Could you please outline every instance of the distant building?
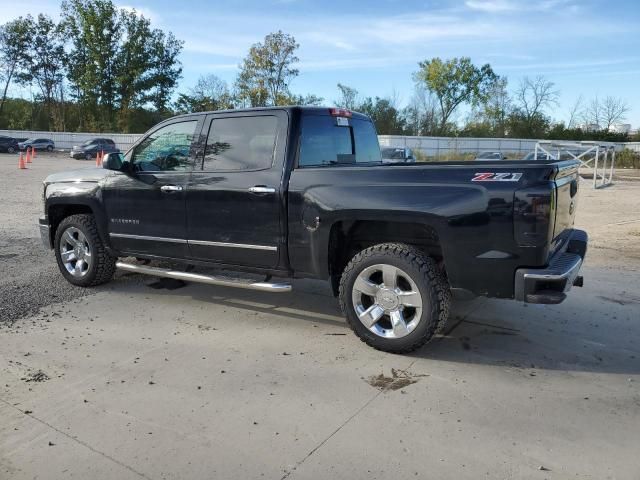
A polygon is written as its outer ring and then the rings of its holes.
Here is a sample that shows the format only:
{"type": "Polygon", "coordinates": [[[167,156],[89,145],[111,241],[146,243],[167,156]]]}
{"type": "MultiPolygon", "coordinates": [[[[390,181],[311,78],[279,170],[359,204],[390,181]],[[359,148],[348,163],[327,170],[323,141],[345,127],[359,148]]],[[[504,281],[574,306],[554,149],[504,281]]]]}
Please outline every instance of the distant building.
{"type": "Polygon", "coordinates": [[[617,133],[630,133],[631,129],[631,124],[625,123],[616,123],[609,128],[609,131],[617,133]]]}
{"type": "Polygon", "coordinates": [[[583,123],[578,125],[578,129],[579,128],[584,131],[589,132],[596,132],[601,130],[600,126],[596,123],[583,123]]]}

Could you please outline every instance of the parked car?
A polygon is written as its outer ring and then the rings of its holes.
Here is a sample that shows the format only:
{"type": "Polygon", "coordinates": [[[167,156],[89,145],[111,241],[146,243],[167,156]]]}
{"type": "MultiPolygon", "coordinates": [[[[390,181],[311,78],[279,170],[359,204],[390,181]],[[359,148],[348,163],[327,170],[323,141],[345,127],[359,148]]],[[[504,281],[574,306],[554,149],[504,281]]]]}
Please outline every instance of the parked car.
{"type": "Polygon", "coordinates": [[[113,140],[106,138],[95,138],[86,141],[78,146],[73,146],[73,147],[70,153],[70,157],[76,159],[85,159],[89,160],[96,157],[101,152],[109,153],[114,152],[119,152],[119,150],[116,146],[113,140]]]}
{"type": "Polygon", "coordinates": [[[556,160],[555,156],[546,153],[541,151],[538,151],[536,156],[535,150],[531,152],[529,152],[526,156],[521,159],[524,161],[534,161],[532,160],[541,161],[539,160],[546,161],[551,161],[556,160]]]}
{"type": "Polygon", "coordinates": [[[383,163],[374,124],[367,116],[342,109],[314,107],[275,107],[232,111],[196,113],[170,118],[151,129],[125,154],[107,154],[102,169],[92,168],[49,175],[44,182],[44,206],[39,225],[44,246],[53,250],[62,275],[71,284],[87,287],[108,282],[117,268],[126,271],[223,286],[273,292],[290,292],[289,278],[315,278],[329,281],[351,328],[366,343],[380,350],[402,353],[417,349],[445,327],[452,296],[468,297],[474,295],[513,299],[531,303],[552,304],[562,302],[572,285],[581,286],[580,268],[587,249],[587,233],[573,228],[578,196],[578,162],[574,161],[499,162],[480,172],[472,162],[412,163],[401,169],[383,163]],[[215,276],[206,271],[213,267],[265,275],[262,281],[215,276]],[[161,266],[125,259],[162,260],[161,266]],[[166,262],[183,265],[172,270],[166,262]]]}
{"type": "Polygon", "coordinates": [[[18,142],[15,138],[6,136],[0,136],[0,152],[13,153],[19,150],[18,142]]]}
{"type": "Polygon", "coordinates": [[[55,146],[54,142],[50,139],[40,138],[30,138],[25,141],[18,143],[20,150],[25,150],[28,148],[33,148],[37,150],[45,150],[50,152],[54,150],[55,146]]]}
{"type": "Polygon", "coordinates": [[[474,161],[488,161],[501,160],[505,160],[508,158],[501,152],[481,152],[483,153],[479,153],[475,158],[474,161]]]}
{"type": "Polygon", "coordinates": [[[387,147],[381,149],[382,163],[408,163],[415,162],[415,158],[411,149],[402,147],[387,147]]]}

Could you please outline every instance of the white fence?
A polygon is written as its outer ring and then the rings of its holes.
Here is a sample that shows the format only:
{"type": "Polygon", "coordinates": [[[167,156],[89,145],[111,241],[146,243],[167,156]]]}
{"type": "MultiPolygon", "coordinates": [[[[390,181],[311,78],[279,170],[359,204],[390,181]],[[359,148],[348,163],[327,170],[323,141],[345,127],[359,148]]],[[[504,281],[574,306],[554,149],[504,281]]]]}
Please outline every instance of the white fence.
{"type": "Polygon", "coordinates": [[[628,142],[622,145],[626,148],[633,151],[638,152],[640,153],[640,142],[628,142]]]}
{"type": "MultiPolygon", "coordinates": [[[[511,158],[519,158],[535,150],[536,144],[541,140],[529,139],[488,138],[448,137],[427,137],[411,136],[379,135],[380,146],[387,147],[406,147],[421,153],[425,156],[436,159],[443,156],[462,156],[466,154],[473,155],[484,152],[501,152],[511,158]]],[[[640,142],[634,143],[616,143],[616,150],[621,150],[632,145],[635,150],[640,152],[640,142]]]]}
{"type": "MultiPolygon", "coordinates": [[[[379,140],[381,146],[398,147],[407,147],[422,153],[426,157],[437,158],[447,155],[454,155],[475,154],[483,152],[496,151],[502,152],[513,158],[519,158],[534,150],[538,140],[532,139],[484,138],[450,137],[431,137],[380,135],[379,140]]],[[[70,150],[74,145],[78,145],[87,140],[98,137],[111,138],[122,152],[129,149],[142,134],[89,133],[55,132],[0,130],[0,135],[10,136],[21,139],[32,138],[47,138],[54,141],[57,149],[70,150]]],[[[616,150],[627,148],[640,152],[640,141],[616,144],[616,150]]]]}
{"type": "Polygon", "coordinates": [[[113,140],[118,148],[122,151],[128,150],[133,143],[142,135],[138,134],[124,134],[102,133],[82,133],[60,132],[30,131],[0,130],[0,135],[10,136],[18,139],[35,138],[45,138],[53,140],[57,149],[69,150],[75,145],[79,145],[84,142],[93,138],[109,138],[113,140]]]}

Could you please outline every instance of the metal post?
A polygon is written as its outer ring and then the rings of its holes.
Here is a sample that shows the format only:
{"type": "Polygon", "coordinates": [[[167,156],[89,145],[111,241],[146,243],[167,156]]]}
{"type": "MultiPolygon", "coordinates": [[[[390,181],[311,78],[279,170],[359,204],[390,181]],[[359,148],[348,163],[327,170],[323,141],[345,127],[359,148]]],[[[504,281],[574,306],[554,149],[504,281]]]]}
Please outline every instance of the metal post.
{"type": "Polygon", "coordinates": [[[596,152],[594,164],[593,181],[593,189],[597,188],[596,179],[597,181],[597,172],[598,162],[599,152],[599,148],[598,145],[596,148],[596,152]]]}
{"type": "Polygon", "coordinates": [[[612,147],[612,157],[610,171],[609,179],[609,183],[613,182],[612,181],[612,177],[614,169],[615,155],[615,147],[612,147]]]}

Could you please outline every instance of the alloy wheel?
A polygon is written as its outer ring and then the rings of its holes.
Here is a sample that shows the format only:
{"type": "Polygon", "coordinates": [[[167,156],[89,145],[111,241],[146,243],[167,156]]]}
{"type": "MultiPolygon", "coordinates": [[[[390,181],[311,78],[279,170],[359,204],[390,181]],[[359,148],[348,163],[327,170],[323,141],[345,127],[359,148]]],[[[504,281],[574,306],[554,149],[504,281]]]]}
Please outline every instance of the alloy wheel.
{"type": "Polygon", "coordinates": [[[401,338],[411,333],[419,324],[422,314],[423,304],[422,297],[416,283],[406,272],[399,268],[388,264],[377,264],[365,268],[357,277],[352,288],[352,301],[354,310],[360,321],[368,330],[380,337],[394,339],[401,338]]]}
{"type": "Polygon", "coordinates": [[[82,231],[75,227],[68,227],[62,234],[59,245],[60,255],[64,266],[71,275],[77,278],[85,276],[91,267],[93,261],[91,248],[86,237],[82,231]]]}

